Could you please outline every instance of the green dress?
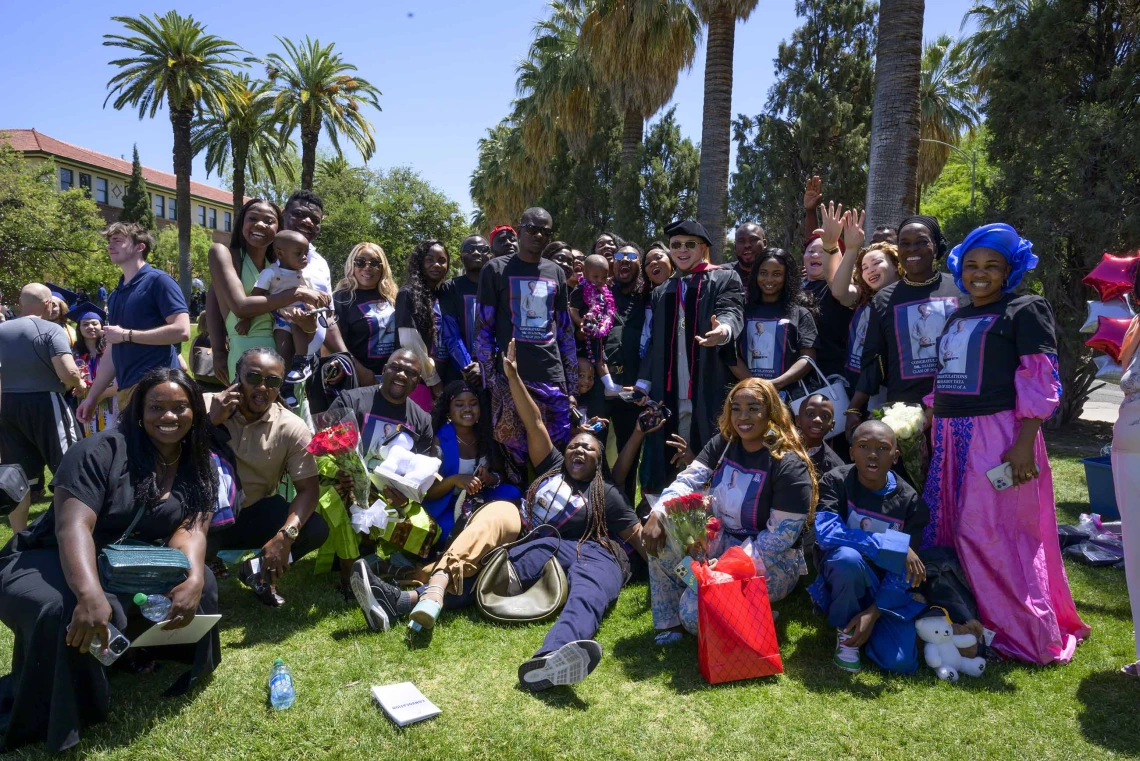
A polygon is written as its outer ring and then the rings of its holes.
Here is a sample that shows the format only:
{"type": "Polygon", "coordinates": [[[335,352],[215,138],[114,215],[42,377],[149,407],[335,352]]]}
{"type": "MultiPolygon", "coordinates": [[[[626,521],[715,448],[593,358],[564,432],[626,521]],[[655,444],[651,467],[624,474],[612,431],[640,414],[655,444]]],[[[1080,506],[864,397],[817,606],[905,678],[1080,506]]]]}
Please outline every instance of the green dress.
{"type": "MultiPolygon", "coordinates": [[[[229,341],[228,368],[231,381],[236,375],[236,364],[242,353],[250,348],[261,347],[276,348],[273,332],[274,322],[272,313],[263,314],[251,319],[249,332],[244,336],[236,334],[235,327],[240,318],[231,312],[224,317],[229,341]]],[[[240,277],[244,291],[247,296],[251,294],[260,273],[253,261],[243,250],[241,256],[240,277]]]]}

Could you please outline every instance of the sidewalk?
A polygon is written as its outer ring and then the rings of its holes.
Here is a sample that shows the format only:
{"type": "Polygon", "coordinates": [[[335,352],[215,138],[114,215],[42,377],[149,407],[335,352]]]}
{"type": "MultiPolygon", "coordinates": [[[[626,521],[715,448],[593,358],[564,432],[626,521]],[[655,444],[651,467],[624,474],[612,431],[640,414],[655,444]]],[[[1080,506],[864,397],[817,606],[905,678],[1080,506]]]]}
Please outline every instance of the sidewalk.
{"type": "Polygon", "coordinates": [[[1095,391],[1085,403],[1081,419],[1085,420],[1115,423],[1120,402],[1124,399],[1119,386],[1112,384],[1107,384],[1102,388],[1095,391]]]}

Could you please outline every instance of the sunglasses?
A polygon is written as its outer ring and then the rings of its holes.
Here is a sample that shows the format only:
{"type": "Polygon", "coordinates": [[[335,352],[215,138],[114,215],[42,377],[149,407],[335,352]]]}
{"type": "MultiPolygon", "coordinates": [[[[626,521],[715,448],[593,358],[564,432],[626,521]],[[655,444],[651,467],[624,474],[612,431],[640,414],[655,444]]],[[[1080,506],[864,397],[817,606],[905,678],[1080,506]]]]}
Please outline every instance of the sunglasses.
{"type": "Polygon", "coordinates": [[[379,270],[383,268],[383,263],[377,259],[367,259],[358,257],[354,259],[354,264],[356,268],[363,269],[375,269],[379,270]]]}
{"type": "Polygon", "coordinates": [[[490,252],[490,246],[486,245],[475,245],[462,248],[462,253],[469,254],[471,253],[486,254],[490,252]]]}
{"type": "Polygon", "coordinates": [[[620,252],[620,251],[613,254],[613,259],[616,261],[634,261],[638,260],[638,255],[634,252],[620,252]]]}
{"type": "Polygon", "coordinates": [[[549,236],[553,234],[553,229],[550,227],[541,226],[533,224],[522,224],[519,228],[534,236],[549,236]]]}
{"type": "Polygon", "coordinates": [[[691,249],[696,249],[699,244],[698,241],[689,240],[687,241],[670,241],[670,248],[673,250],[679,250],[682,248],[691,249]]]}
{"type": "Polygon", "coordinates": [[[256,371],[250,371],[245,374],[243,379],[246,384],[255,388],[263,385],[268,389],[276,389],[281,387],[283,383],[283,377],[274,375],[265,375],[256,371]]]}

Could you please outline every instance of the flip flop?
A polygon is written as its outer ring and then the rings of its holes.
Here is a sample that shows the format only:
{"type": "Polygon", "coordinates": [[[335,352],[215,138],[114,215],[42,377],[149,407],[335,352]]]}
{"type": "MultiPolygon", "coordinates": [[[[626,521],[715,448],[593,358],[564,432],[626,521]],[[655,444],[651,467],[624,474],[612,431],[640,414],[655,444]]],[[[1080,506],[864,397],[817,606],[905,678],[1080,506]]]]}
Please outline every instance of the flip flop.
{"type": "Polygon", "coordinates": [[[655,644],[662,646],[669,646],[680,642],[683,638],[683,634],[678,631],[673,631],[662,631],[655,636],[655,644]]]}

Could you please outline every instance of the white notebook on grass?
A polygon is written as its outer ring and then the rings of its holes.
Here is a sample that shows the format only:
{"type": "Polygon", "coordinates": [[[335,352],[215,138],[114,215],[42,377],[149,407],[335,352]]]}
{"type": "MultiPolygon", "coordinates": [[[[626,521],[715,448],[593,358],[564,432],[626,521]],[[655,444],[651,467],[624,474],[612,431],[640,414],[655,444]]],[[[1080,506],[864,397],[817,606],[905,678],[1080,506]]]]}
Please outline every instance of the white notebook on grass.
{"type": "Polygon", "coordinates": [[[441,713],[440,709],[430,701],[410,682],[380,686],[373,686],[371,690],[372,696],[389,717],[400,727],[436,716],[441,713]]]}

